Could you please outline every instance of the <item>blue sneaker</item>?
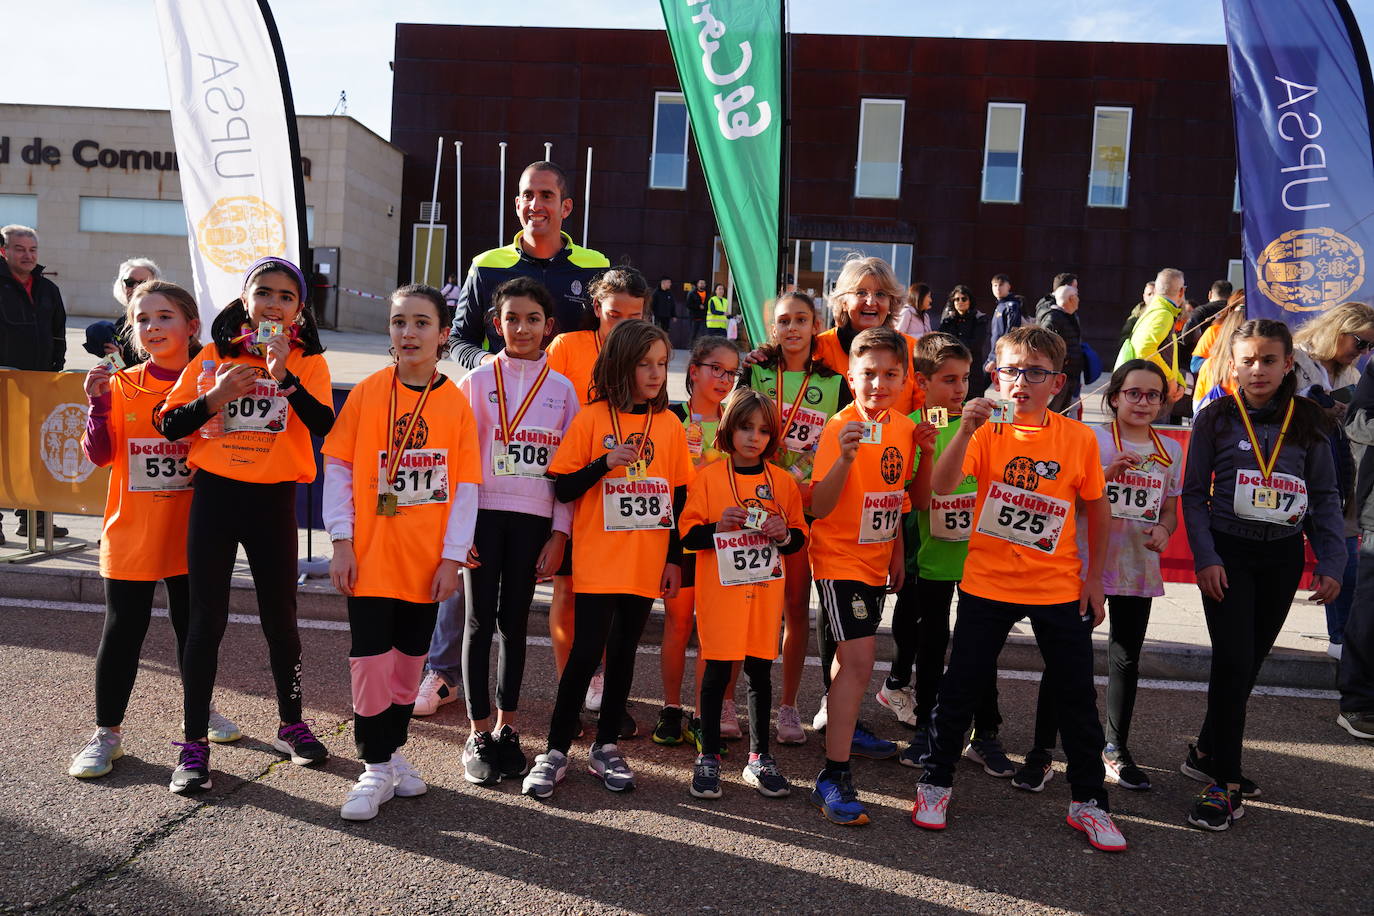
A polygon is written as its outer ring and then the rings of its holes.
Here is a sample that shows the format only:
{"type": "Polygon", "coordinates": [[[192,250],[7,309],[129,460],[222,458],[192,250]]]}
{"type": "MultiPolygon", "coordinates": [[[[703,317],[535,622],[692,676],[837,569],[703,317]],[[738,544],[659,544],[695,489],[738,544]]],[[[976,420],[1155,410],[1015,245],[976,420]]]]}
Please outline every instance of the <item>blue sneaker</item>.
{"type": "Polygon", "coordinates": [[[852,775],[847,772],[837,777],[822,771],[817,778],[816,785],[811,795],[811,803],[819,808],[824,817],[835,824],[854,826],[869,824],[869,818],[865,808],[859,801],[852,782],[852,775]]]}
{"type": "Polygon", "coordinates": [[[893,742],[879,738],[863,723],[857,723],[851,740],[851,755],[865,758],[879,760],[888,759],[898,754],[898,745],[893,742]]]}

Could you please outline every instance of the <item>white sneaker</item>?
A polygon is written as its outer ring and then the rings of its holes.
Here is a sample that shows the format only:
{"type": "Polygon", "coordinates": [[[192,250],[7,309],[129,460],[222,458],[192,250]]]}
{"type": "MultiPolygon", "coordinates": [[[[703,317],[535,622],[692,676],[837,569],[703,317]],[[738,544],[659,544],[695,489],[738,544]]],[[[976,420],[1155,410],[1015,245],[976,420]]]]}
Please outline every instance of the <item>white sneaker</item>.
{"type": "Polygon", "coordinates": [[[876,695],[877,702],[890,710],[899,722],[910,727],[916,727],[917,723],[913,688],[909,686],[896,689],[889,689],[884,681],[876,695]]]}
{"type": "Polygon", "coordinates": [[[102,776],[112,771],[112,762],[123,755],[121,734],[106,727],[99,727],[80,752],[73,756],[68,771],[69,775],[78,778],[94,778],[102,776]]]}
{"type": "Polygon", "coordinates": [[[787,745],[800,745],[806,743],[806,735],[801,723],[800,714],[795,706],[779,705],[777,712],[777,739],[780,744],[787,745]]]}
{"type": "Polygon", "coordinates": [[[414,704],[413,715],[418,716],[428,716],[434,714],[440,706],[453,702],[457,697],[457,692],[455,688],[447,683],[441,675],[432,670],[427,670],[421,684],[414,704]]]}
{"type": "Polygon", "coordinates": [[[823,694],[818,710],[813,718],[812,726],[815,731],[823,733],[826,728],[828,720],[828,694],[823,694]]]}
{"type": "Polygon", "coordinates": [[[1066,820],[1069,825],[1084,833],[1092,846],[1100,850],[1110,852],[1118,852],[1127,850],[1127,844],[1123,836],[1112,820],[1109,814],[1100,808],[1095,800],[1084,802],[1070,802],[1066,820]]]}
{"type": "Polygon", "coordinates": [[[739,724],[736,706],[732,699],[723,700],[720,722],[720,734],[722,739],[738,739],[742,737],[742,730],[739,724]]]}
{"type": "Polygon", "coordinates": [[[933,830],[943,830],[947,825],[947,810],[953,789],[925,783],[917,783],[917,798],[913,808],[912,817],[913,823],[923,828],[933,830]]]}
{"type": "Polygon", "coordinates": [[[604,689],[604,675],[599,670],[593,677],[586,692],[584,704],[587,712],[599,712],[601,708],[604,689]]]}
{"type": "Polygon", "coordinates": [[[342,819],[354,821],[363,821],[370,820],[376,816],[381,805],[392,798],[395,793],[395,781],[390,764],[368,764],[362,774],[349,793],[340,811],[342,819]]]}
{"type": "Polygon", "coordinates": [[[1329,643],[1326,652],[1329,656],[1338,661],[1342,658],[1342,643],[1329,643]]]}
{"type": "Polygon", "coordinates": [[[207,736],[208,740],[217,743],[229,743],[242,738],[242,731],[234,722],[221,714],[212,703],[209,711],[207,736]]]}
{"type": "Polygon", "coordinates": [[[422,795],[427,792],[427,786],[414,766],[398,752],[393,754],[390,763],[395,783],[394,794],[400,797],[413,797],[422,795]]]}

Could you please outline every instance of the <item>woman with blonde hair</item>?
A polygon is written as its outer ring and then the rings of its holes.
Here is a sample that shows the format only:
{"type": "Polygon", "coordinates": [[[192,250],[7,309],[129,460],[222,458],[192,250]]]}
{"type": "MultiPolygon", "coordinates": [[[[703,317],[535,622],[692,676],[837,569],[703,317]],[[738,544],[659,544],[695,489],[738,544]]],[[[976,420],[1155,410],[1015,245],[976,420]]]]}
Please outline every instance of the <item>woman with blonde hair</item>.
{"type": "Polygon", "coordinates": [[[118,306],[119,317],[115,321],[103,320],[94,322],[87,327],[84,349],[100,359],[117,352],[124,365],[131,365],[141,362],[145,358],[136,345],[136,335],[127,323],[126,312],[135,289],[143,283],[161,279],[161,270],[155,262],[147,258],[138,257],[125,260],[119,266],[112,287],[112,294],[118,306]]]}
{"type": "Polygon", "coordinates": [[[1195,379],[1193,393],[1194,415],[1212,401],[1235,392],[1235,384],[1231,371],[1232,363],[1229,342],[1235,332],[1246,320],[1245,294],[1243,290],[1233,293],[1226,306],[1213,317],[1193,350],[1192,363],[1195,379]]]}

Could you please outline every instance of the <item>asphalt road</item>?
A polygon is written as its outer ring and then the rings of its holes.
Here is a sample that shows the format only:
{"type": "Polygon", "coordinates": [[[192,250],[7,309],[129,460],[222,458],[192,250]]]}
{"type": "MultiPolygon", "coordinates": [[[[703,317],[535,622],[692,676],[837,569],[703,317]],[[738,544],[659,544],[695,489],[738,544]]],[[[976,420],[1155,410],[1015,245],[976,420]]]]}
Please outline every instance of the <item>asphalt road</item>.
{"type": "MultiPolygon", "coordinates": [[[[1374,746],[1353,740],[1335,726],[1331,700],[1261,695],[1251,701],[1246,771],[1265,791],[1230,832],[1212,836],[1186,827],[1182,820],[1197,786],[1177,773],[1177,764],[1202,715],[1204,695],[1194,689],[1142,689],[1132,748],[1157,785],[1150,793],[1113,792],[1112,805],[1132,848],[1121,856],[1096,852],[1064,820],[1068,792],[1061,773],[1040,796],[1026,794],[966,763],[958,774],[949,829],[937,836],[909,823],[915,773],[892,762],[856,762],[856,781],[874,821],[862,829],[831,826],[806,801],[820,758],[819,742],[778,750],[779,763],[798,786],[789,800],[764,800],[737,778],[746,746],[733,744],[724,799],[706,803],[689,797],[690,752],[637,739],[623,745],[640,783],[636,792],[614,796],[585,772],[586,741],[574,745],[568,780],[548,804],[523,797],[513,782],[487,790],[465,783],[458,757],[466,731],[460,702],[416,723],[407,752],[431,784],[426,797],[392,800],[372,823],[340,820],[337,808],[362,765],[352,757],[346,631],[304,630],[307,713],[335,755],[321,770],[283,763],[267,744],[275,718],[263,640],[253,625],[231,624],[221,655],[218,705],[245,728],[247,738],[212,752],[215,790],[194,800],[167,792],[181,705],[168,621],[154,619],[126,725],[125,756],[106,778],[82,782],[64,775],[68,759],[94,726],[90,685],[101,615],[0,602],[0,716],[8,773],[0,788],[0,909],[52,913],[604,913],[949,913],[1374,912],[1368,865],[1374,844],[1374,746]]],[[[526,751],[533,757],[550,711],[554,687],[550,651],[533,645],[526,682],[526,751]]],[[[1025,750],[1035,683],[1005,678],[1000,682],[1008,750],[1025,750]]],[[[636,673],[636,713],[646,734],[656,713],[657,655],[644,651],[636,673]]],[[[870,700],[865,713],[888,738],[903,738],[904,730],[870,700]]],[[[803,705],[814,710],[820,683],[815,668],[808,670],[803,705]]]]}

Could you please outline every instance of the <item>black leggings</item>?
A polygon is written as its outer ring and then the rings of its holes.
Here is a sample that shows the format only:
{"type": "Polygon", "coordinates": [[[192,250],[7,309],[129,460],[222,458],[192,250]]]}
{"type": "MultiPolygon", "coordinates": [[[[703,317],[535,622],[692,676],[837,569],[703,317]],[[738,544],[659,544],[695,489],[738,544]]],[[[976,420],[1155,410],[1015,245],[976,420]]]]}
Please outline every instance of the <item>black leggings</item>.
{"type": "Polygon", "coordinates": [[[1301,534],[1268,543],[1213,532],[1216,552],[1222,559],[1228,582],[1222,601],[1202,598],[1212,649],[1206,718],[1198,735],[1198,751],[1213,758],[1212,772],[1218,783],[1239,783],[1246,707],[1260,669],[1286,619],[1301,579],[1304,562],[1303,538],[1301,534]]]}
{"type": "MultiPolygon", "coordinates": [[[[747,655],[743,662],[743,670],[748,680],[748,702],[750,725],[750,753],[763,754],[768,753],[768,735],[771,707],[771,661],[747,655]]],[[[711,659],[706,661],[701,686],[701,706],[699,713],[703,733],[702,754],[720,754],[720,723],[724,697],[735,662],[711,659]]]]}
{"type": "MultiPolygon", "coordinates": [[[[96,722],[98,727],[118,727],[122,724],[138,671],[141,649],[150,621],[156,581],[140,581],[104,579],[107,612],[101,640],[96,656],[95,681],[96,722]]],[[[177,645],[177,665],[181,667],[186,638],[189,596],[187,575],[167,577],[168,610],[177,645]]]]}
{"type": "MultiPolygon", "coordinates": [[[[1127,747],[1137,690],[1139,661],[1148,625],[1152,603],[1152,598],[1131,596],[1106,596],[1109,618],[1109,673],[1107,695],[1107,717],[1106,742],[1118,748],[1127,747]]],[[[1037,702],[1034,748],[1048,751],[1056,745],[1058,731],[1058,720],[1054,688],[1046,685],[1047,676],[1042,676],[1037,702]]]]}
{"type": "Polygon", "coordinates": [[[352,597],[347,600],[351,639],[349,659],[354,709],[354,735],[358,756],[368,763],[386,763],[397,749],[406,743],[409,724],[437,614],[438,603],[418,604],[391,598],[371,597],[352,597]]]}
{"type": "Polygon", "coordinates": [[[568,661],[559,682],[548,741],[548,748],[566,753],[577,733],[580,707],[592,677],[604,653],[605,659],[603,698],[598,720],[596,743],[613,744],[617,742],[633,680],[636,651],[653,602],[653,598],[621,594],[575,594],[574,636],[568,661]]]}
{"type": "Polygon", "coordinates": [[[831,684],[831,671],[838,643],[833,633],[826,613],[816,613],[817,644],[821,665],[821,674],[824,688],[827,693],[831,684]]]}
{"type": "Polygon", "coordinates": [[[491,715],[489,680],[491,642],[494,632],[499,635],[498,676],[496,697],[498,709],[509,712],[517,710],[525,665],[527,621],[535,588],[535,565],[551,530],[551,518],[508,511],[478,510],[474,541],[480,565],[468,573],[470,588],[466,589],[466,624],[463,641],[463,678],[469,719],[484,720],[491,715]]]}
{"type": "Polygon", "coordinates": [[[280,720],[288,724],[301,721],[301,646],[296,623],[296,592],[298,540],[295,512],[295,482],[256,484],[225,478],[200,470],[194,477],[187,546],[190,590],[189,628],[183,656],[184,728],[186,740],[199,740],[206,736],[209,705],[217,673],[219,647],[228,623],[231,582],[238,545],[243,545],[253,577],[262,629],[267,640],[280,720]]]}
{"type": "MultiPolygon", "coordinates": [[[[917,726],[926,726],[930,724],[944,671],[946,653],[950,639],[950,614],[957,581],[935,580],[912,577],[914,582],[908,624],[914,631],[915,690],[917,726]]],[[[1003,721],[1000,714],[996,667],[986,674],[979,700],[974,709],[974,734],[981,737],[995,735],[1003,721]]],[[[894,614],[893,628],[895,637],[897,629],[897,619],[894,614]]],[[[902,596],[909,595],[908,589],[904,586],[902,596]]],[[[898,653],[902,652],[902,645],[898,642],[898,653]]],[[[898,669],[894,663],[894,675],[898,669]]],[[[911,676],[907,668],[907,680],[911,676]]]]}

